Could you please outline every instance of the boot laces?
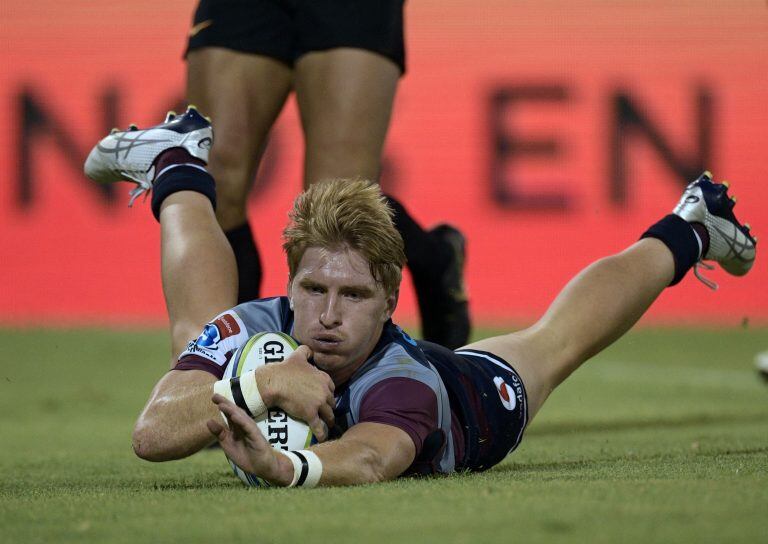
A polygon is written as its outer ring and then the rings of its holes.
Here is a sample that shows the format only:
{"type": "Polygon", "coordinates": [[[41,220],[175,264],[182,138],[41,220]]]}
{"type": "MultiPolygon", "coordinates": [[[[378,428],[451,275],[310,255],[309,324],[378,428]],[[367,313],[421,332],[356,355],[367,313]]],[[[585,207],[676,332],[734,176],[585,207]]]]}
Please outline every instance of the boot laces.
{"type": "Polygon", "coordinates": [[[133,175],[130,173],[124,171],[120,173],[129,180],[136,183],[136,187],[132,189],[129,193],[130,198],[128,203],[128,207],[131,207],[136,199],[143,194],[145,201],[153,184],[147,179],[152,179],[154,170],[154,164],[144,177],[133,175]]]}
{"type": "Polygon", "coordinates": [[[698,261],[694,266],[694,273],[695,277],[705,285],[713,290],[717,290],[719,286],[717,283],[705,277],[699,269],[702,268],[709,271],[714,270],[715,267],[702,261],[698,261]]]}

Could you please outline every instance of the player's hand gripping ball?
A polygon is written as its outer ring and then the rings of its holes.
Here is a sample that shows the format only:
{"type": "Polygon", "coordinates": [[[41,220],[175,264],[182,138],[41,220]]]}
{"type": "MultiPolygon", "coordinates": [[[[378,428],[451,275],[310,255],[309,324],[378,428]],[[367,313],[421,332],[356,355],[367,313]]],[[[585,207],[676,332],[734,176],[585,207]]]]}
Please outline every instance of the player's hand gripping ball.
{"type": "MultiPolygon", "coordinates": [[[[264,332],[252,336],[232,357],[225,371],[224,378],[229,379],[239,376],[243,373],[260,367],[267,364],[281,362],[298,348],[298,344],[288,333],[264,332]]],[[[302,450],[317,442],[308,425],[302,421],[294,419],[279,408],[270,407],[265,413],[255,419],[261,432],[273,448],[284,450],[302,450]]],[[[253,474],[244,471],[228,458],[230,464],[235,474],[247,485],[270,487],[269,483],[253,474]]]]}

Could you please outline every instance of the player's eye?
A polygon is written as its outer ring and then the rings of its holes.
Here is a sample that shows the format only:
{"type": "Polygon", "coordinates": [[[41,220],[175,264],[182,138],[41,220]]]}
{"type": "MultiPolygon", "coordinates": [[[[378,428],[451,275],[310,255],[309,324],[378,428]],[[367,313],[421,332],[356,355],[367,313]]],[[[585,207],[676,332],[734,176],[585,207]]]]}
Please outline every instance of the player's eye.
{"type": "Polygon", "coordinates": [[[365,289],[351,289],[343,292],[343,295],[348,299],[354,301],[361,301],[369,298],[373,295],[371,292],[365,289]]]}
{"type": "Polygon", "coordinates": [[[320,285],[312,283],[303,283],[302,288],[307,292],[311,294],[321,294],[325,292],[325,289],[320,285]]]}

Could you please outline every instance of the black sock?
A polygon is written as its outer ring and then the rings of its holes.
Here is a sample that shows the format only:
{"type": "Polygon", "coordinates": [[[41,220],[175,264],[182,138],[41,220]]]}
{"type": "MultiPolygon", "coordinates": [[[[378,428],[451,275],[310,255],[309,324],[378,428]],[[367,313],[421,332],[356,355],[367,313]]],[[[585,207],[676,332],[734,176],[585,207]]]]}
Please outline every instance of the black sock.
{"type": "Polygon", "coordinates": [[[154,217],[158,220],[162,203],[167,197],[176,192],[189,190],[201,193],[209,199],[214,209],[216,208],[216,195],[214,178],[202,167],[206,163],[192,156],[182,148],[172,148],[160,154],[155,161],[155,167],[158,174],[153,183],[152,192],[151,206],[154,217]]]}
{"type": "MultiPolygon", "coordinates": [[[[688,271],[701,257],[699,243],[693,225],[676,215],[669,214],[653,225],[644,234],[640,238],[656,238],[663,242],[673,254],[675,269],[675,274],[670,286],[679,283],[688,271]]],[[[707,246],[709,241],[707,236],[706,240],[707,246]]],[[[706,242],[702,240],[702,245],[706,242]]]]}
{"type": "Polygon", "coordinates": [[[407,212],[399,202],[390,196],[384,195],[394,212],[394,223],[403,238],[405,252],[408,266],[415,281],[425,280],[429,281],[431,276],[442,271],[448,264],[451,258],[451,251],[449,247],[439,241],[427,231],[422,228],[407,212]]]}
{"type": "Polygon", "coordinates": [[[181,147],[174,147],[166,150],[159,154],[154,161],[156,176],[169,166],[180,164],[194,164],[203,167],[207,166],[204,161],[193,156],[185,149],[181,147]]]}
{"type": "Polygon", "coordinates": [[[262,271],[259,253],[248,222],[224,233],[234,251],[237,265],[239,282],[238,297],[238,303],[247,302],[259,298],[262,271]]]}
{"type": "Polygon", "coordinates": [[[706,226],[701,223],[695,222],[689,223],[693,229],[700,239],[702,244],[702,248],[700,257],[703,258],[707,253],[709,249],[710,239],[706,226]]]}

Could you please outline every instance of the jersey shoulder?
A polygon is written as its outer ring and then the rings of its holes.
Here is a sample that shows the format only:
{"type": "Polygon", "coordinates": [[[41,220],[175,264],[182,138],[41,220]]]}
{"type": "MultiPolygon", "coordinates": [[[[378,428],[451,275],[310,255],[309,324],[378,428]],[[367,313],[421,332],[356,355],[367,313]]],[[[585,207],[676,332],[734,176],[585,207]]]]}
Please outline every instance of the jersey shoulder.
{"type": "Polygon", "coordinates": [[[178,363],[174,368],[178,370],[204,370],[212,373],[220,379],[232,354],[245,343],[250,337],[259,332],[270,331],[290,333],[293,325],[293,313],[290,309],[286,296],[252,301],[222,312],[206,324],[198,337],[190,341],[186,348],[179,357],[178,363]]]}
{"type": "Polygon", "coordinates": [[[243,322],[249,337],[257,333],[267,331],[291,334],[293,327],[293,312],[290,308],[288,298],[284,296],[253,300],[239,305],[232,309],[243,322]]]}
{"type": "Polygon", "coordinates": [[[385,380],[392,378],[399,378],[410,379],[421,382],[434,390],[440,389],[441,385],[439,375],[417,343],[412,339],[399,327],[390,322],[385,328],[380,341],[362,367],[355,372],[349,383],[352,405],[357,404],[371,387],[385,380]]]}

